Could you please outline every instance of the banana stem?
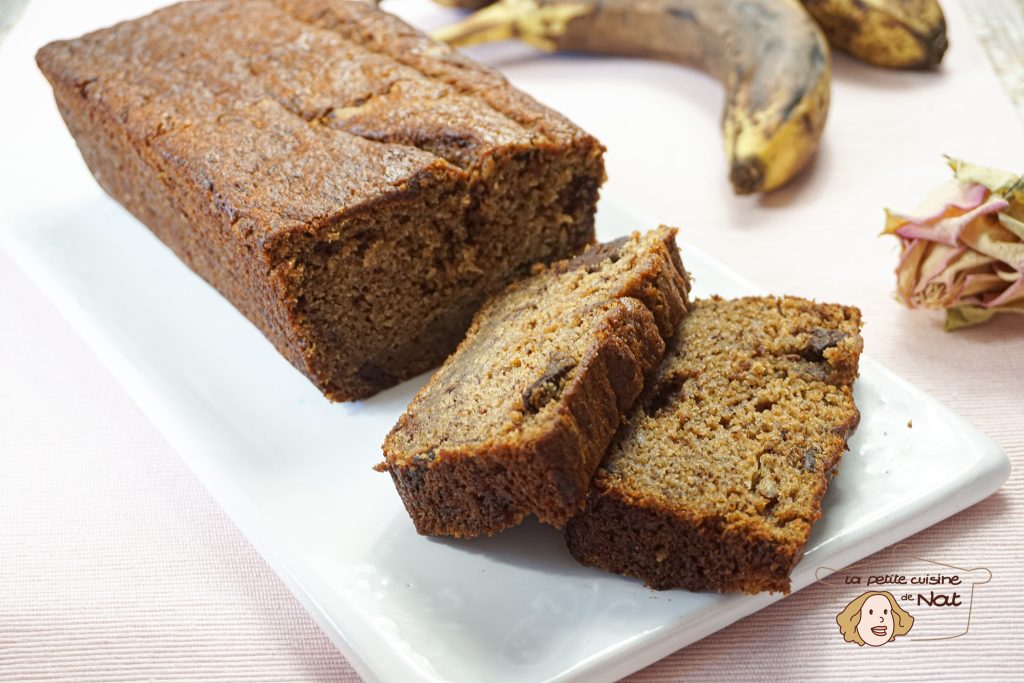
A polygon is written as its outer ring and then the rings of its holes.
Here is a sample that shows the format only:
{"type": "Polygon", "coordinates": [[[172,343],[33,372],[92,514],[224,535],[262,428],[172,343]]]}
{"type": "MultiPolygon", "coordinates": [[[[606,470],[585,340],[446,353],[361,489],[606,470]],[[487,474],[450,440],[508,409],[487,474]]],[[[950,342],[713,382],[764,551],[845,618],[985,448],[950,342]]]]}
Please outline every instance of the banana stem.
{"type": "Polygon", "coordinates": [[[544,7],[536,0],[501,0],[475,12],[464,20],[433,32],[433,38],[459,48],[480,44],[503,41],[516,38],[545,51],[553,51],[558,48],[553,38],[563,34],[569,21],[592,10],[585,5],[565,4],[544,7]]]}

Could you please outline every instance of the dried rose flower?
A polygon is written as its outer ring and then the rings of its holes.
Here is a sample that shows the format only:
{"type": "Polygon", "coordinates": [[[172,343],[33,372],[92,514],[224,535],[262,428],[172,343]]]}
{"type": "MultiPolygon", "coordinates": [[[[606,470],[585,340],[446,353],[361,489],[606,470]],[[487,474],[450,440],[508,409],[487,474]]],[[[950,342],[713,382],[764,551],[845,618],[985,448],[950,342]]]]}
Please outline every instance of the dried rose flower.
{"type": "Polygon", "coordinates": [[[951,330],[984,322],[997,313],[1007,312],[1024,313],[1024,178],[1006,172],[982,167],[946,157],[955,177],[939,188],[912,215],[898,214],[888,210],[884,234],[894,235],[901,241],[901,257],[896,268],[897,282],[896,298],[910,308],[942,308],[946,310],[945,329],[951,330]]]}

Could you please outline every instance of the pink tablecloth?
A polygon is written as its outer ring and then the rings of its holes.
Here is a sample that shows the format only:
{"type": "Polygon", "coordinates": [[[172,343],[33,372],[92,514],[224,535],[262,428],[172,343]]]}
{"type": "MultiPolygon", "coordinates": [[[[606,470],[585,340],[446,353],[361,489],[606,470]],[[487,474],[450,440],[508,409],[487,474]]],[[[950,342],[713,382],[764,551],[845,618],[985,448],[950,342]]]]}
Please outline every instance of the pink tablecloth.
{"type": "MultiPolygon", "coordinates": [[[[358,680],[348,665],[102,366],[7,256],[0,252],[0,472],[0,681],[238,680],[296,681],[358,680]]],[[[835,636],[835,603],[825,586],[813,586],[638,673],[634,680],[798,680],[890,678],[929,680],[1021,680],[1024,633],[1020,608],[1024,577],[1024,316],[951,335],[943,333],[932,316],[901,311],[890,299],[891,280],[882,276],[831,282],[828,267],[808,267],[828,297],[855,302],[865,310],[867,347],[873,356],[955,408],[993,437],[1016,464],[1009,483],[992,498],[908,540],[908,553],[964,567],[987,566],[994,578],[975,592],[970,633],[954,640],[875,649],[848,646],[835,636]]],[[[736,264],[754,281],[776,282],[793,293],[816,295],[814,287],[777,260],[738,255],[736,264]]],[[[828,233],[830,243],[867,239],[879,226],[867,225],[860,234],[828,233]]],[[[708,248],[721,254],[728,246],[697,227],[708,248]]]]}

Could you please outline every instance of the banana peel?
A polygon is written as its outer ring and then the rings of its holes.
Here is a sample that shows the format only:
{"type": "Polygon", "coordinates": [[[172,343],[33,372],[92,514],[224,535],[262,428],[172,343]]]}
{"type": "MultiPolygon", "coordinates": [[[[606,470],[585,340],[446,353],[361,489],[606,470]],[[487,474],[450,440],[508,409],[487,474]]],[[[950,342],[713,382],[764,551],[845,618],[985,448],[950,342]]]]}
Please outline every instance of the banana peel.
{"type": "Polygon", "coordinates": [[[797,0],[721,0],[717,3],[698,0],[499,0],[456,24],[438,30],[433,37],[457,47],[517,38],[546,51],[570,51],[661,59],[700,68],[723,82],[727,94],[721,127],[732,186],[737,195],[767,192],[783,186],[797,175],[815,155],[827,117],[830,94],[831,57],[825,36],[797,0]]]}
{"type": "Polygon", "coordinates": [[[802,0],[805,7],[823,29],[832,45],[869,64],[893,69],[933,69],[939,65],[948,47],[946,24],[943,12],[937,0],[802,0]]]}
{"type": "MultiPolygon", "coordinates": [[[[948,46],[945,18],[938,0],[800,0],[822,28],[831,45],[868,64],[895,69],[933,69],[939,65],[948,46]]],[[[434,0],[445,6],[476,10],[492,3],[496,0],[434,0]]]]}

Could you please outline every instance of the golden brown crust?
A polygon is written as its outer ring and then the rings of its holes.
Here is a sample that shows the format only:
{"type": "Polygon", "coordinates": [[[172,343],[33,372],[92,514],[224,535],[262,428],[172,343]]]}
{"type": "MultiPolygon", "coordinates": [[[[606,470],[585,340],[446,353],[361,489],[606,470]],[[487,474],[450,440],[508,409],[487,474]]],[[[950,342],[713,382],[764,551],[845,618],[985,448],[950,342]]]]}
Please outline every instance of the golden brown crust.
{"type": "Polygon", "coordinates": [[[538,260],[562,259],[593,240],[593,210],[603,173],[600,145],[590,136],[513,88],[496,72],[473,64],[367,3],[342,0],[205,0],[177,5],[70,41],[54,42],[38,51],[37,63],[53,86],[58,106],[88,165],[100,184],[263,331],[281,353],[332,399],[357,399],[436,365],[455,347],[478,304],[538,260]],[[415,52],[390,54],[400,45],[415,52]]]}
{"type": "Polygon", "coordinates": [[[642,390],[646,374],[656,365],[666,347],[659,325],[670,331],[686,311],[688,283],[674,244],[674,231],[662,230],[621,246],[629,262],[611,275],[613,257],[604,252],[594,265],[589,255],[553,265],[503,292],[482,308],[459,348],[418,395],[385,441],[383,470],[389,471],[419,533],[466,537],[497,533],[532,514],[544,522],[560,527],[580,508],[593,474],[624,413],[642,390]],[[505,333],[539,308],[552,311],[538,325],[524,324],[522,333],[505,333]],[[534,344],[541,327],[556,328],[534,344]],[[474,420],[456,428],[463,412],[474,420]],[[475,432],[477,418],[492,422],[475,432]],[[563,280],[573,281],[572,288],[559,288],[563,280]],[[542,359],[529,368],[530,358],[542,359]]]}
{"type": "Polygon", "coordinates": [[[794,298],[753,297],[731,301],[716,299],[696,301],[671,343],[664,360],[615,439],[593,481],[584,510],[565,527],[569,550],[580,563],[639,578],[653,588],[755,592],[790,590],[789,574],[801,557],[812,526],[821,516],[821,500],[860,417],[851,392],[862,347],[859,311],[854,308],[820,304],[794,298]]]}
{"type": "Polygon", "coordinates": [[[658,590],[679,588],[692,591],[715,590],[721,592],[789,591],[789,572],[797,560],[797,548],[727,527],[721,520],[692,520],[658,501],[625,498],[615,489],[600,493],[595,489],[589,496],[585,512],[572,519],[566,527],[566,540],[569,551],[580,563],[643,580],[646,585],[658,590]]]}

